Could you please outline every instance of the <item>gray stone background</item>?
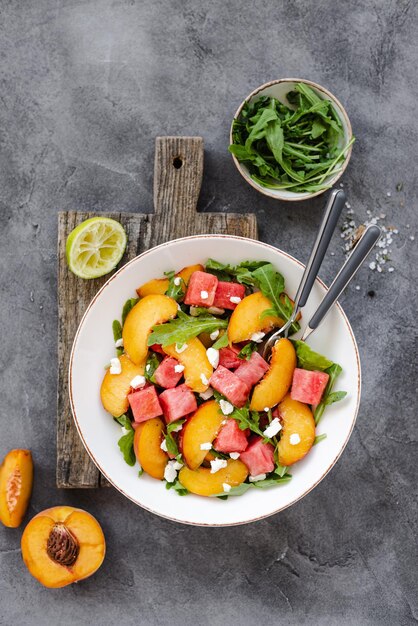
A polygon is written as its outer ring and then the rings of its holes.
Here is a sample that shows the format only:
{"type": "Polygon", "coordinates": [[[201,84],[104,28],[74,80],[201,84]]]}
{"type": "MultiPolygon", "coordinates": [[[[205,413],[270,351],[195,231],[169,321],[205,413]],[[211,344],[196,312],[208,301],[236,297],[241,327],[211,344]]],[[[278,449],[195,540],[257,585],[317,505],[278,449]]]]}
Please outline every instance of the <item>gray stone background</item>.
{"type": "MultiPolygon", "coordinates": [[[[416,247],[415,236],[417,133],[417,2],[403,0],[229,1],[41,0],[0,1],[1,100],[0,229],[1,293],[1,457],[12,447],[31,447],[36,465],[36,480],[28,517],[52,504],[67,503],[86,508],[100,519],[107,537],[108,553],[102,568],[89,580],[62,590],[45,590],[29,575],[20,559],[20,530],[0,528],[0,624],[46,624],[170,624],[188,626],[210,624],[410,624],[418,622],[417,571],[417,441],[415,403],[416,381],[416,247]],[[55,489],[56,349],[56,261],[57,211],[68,209],[151,211],[154,137],[166,134],[202,134],[206,148],[204,181],[199,205],[202,211],[256,211],[262,239],[306,260],[324,200],[290,205],[267,199],[243,183],[227,152],[229,124],[236,108],[245,95],[265,81],[286,76],[308,77],[332,90],[346,106],[357,138],[349,168],[342,179],[357,221],[385,212],[386,223],[400,230],[390,249],[394,273],[378,273],[364,267],[342,300],[359,342],[363,366],[363,397],[357,424],[344,455],[328,477],[307,497],[287,511],[256,524],[226,529],[204,529],[177,525],[140,510],[114,490],[62,492],[55,489]]],[[[320,275],[328,282],[343,261],[342,241],[337,233],[320,275]]]]}

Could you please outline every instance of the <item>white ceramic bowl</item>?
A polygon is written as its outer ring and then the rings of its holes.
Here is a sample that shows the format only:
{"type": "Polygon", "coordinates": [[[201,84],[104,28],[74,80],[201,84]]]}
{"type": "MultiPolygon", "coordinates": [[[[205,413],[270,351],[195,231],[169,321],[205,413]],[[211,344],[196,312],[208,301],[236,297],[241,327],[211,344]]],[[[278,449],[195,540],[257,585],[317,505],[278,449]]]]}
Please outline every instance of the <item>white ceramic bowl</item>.
{"type": "MultiPolygon", "coordinates": [[[[128,466],[124,461],[117,445],[122,430],[102,407],[99,392],[105,365],[115,353],[111,326],[114,319],[120,319],[121,309],[127,298],[135,296],[135,288],[152,278],[163,275],[164,271],[181,268],[192,263],[204,262],[211,257],[227,263],[236,264],[244,260],[266,260],[273,263],[285,277],[287,293],[294,296],[303,271],[303,265],[291,256],[271,246],[257,241],[225,235],[202,235],[175,240],[146,251],[125,265],[108,280],[89,305],[76,334],[70,360],[70,398],[75,423],[87,451],[99,469],[116,488],[134,502],[153,513],[180,522],[199,525],[222,526],[246,523],[264,518],[286,508],[310,492],[324,477],[337,461],[348,441],[354,425],[360,400],[360,365],[357,347],[351,327],[341,307],[335,306],[324,323],[309,340],[311,347],[343,365],[343,371],[336,388],[349,392],[345,400],[328,407],[318,428],[318,434],[327,432],[327,438],[312,449],[306,458],[292,468],[293,479],[285,485],[266,490],[251,490],[241,497],[232,497],[225,501],[191,495],[180,497],[173,490],[167,491],[164,483],[144,475],[138,479],[138,468],[128,466]]],[[[317,280],[308,303],[303,312],[303,323],[307,321],[327,290],[322,282],[317,280]]]]}
{"type": "MultiPolygon", "coordinates": [[[[350,121],[344,108],[337,98],[330,92],[319,84],[304,79],[292,78],[286,78],[272,81],[262,85],[249,94],[241,104],[234,115],[234,120],[238,117],[244,104],[264,96],[274,97],[284,104],[289,105],[286,96],[289,91],[292,91],[297,83],[304,83],[313,89],[320,98],[327,99],[331,101],[341,122],[344,132],[344,136],[340,141],[340,147],[342,148],[352,139],[352,130],[350,121]]],[[[296,193],[291,191],[270,189],[266,188],[259,184],[251,178],[248,168],[244,163],[240,163],[234,155],[231,155],[239,172],[248,183],[258,191],[270,197],[281,200],[288,201],[299,201],[309,199],[324,193],[327,189],[311,193],[296,193]]],[[[351,145],[346,152],[341,171],[333,176],[328,177],[324,182],[328,187],[332,187],[342,175],[347,166],[351,156],[352,149],[351,145]]],[[[232,125],[231,123],[230,140],[232,144],[232,125]]]]}

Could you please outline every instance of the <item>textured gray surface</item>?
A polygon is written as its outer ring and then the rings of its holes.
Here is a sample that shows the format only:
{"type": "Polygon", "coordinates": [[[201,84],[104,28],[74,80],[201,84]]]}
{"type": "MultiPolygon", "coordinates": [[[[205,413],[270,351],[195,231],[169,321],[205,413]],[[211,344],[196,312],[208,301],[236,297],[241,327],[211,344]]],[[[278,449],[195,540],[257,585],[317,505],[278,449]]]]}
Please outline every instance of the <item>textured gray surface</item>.
{"type": "MultiPolygon", "coordinates": [[[[0,624],[170,624],[190,626],[197,624],[411,624],[418,621],[417,575],[417,438],[415,412],[416,362],[416,306],[412,306],[417,261],[415,235],[416,191],[413,186],[417,155],[416,87],[416,56],[417,3],[410,1],[315,1],[192,2],[39,0],[31,3],[1,1],[1,225],[0,234],[2,343],[0,389],[2,401],[1,457],[11,447],[31,447],[36,463],[36,481],[29,515],[52,504],[68,503],[87,508],[101,520],[108,540],[107,559],[99,572],[87,582],[58,591],[43,590],[23,567],[19,547],[21,531],[0,528],[0,624]],[[112,489],[92,492],[58,492],[55,488],[56,311],[56,210],[151,210],[154,137],[158,134],[201,134],[206,142],[206,168],[200,210],[258,211],[261,238],[305,259],[324,201],[289,206],[267,200],[242,183],[226,150],[229,122],[239,102],[250,90],[271,78],[301,76],[318,81],[335,92],[347,108],[358,140],[344,182],[357,216],[383,211],[400,232],[391,249],[395,272],[377,275],[364,267],[343,302],[356,334],[363,359],[363,398],[356,429],[340,462],[314,492],[289,510],[258,524],[222,530],[183,527],[154,517],[133,505],[112,489]],[[394,191],[401,180],[403,192],[394,191]]],[[[328,281],[343,259],[338,233],[321,275],[328,281]]]]}

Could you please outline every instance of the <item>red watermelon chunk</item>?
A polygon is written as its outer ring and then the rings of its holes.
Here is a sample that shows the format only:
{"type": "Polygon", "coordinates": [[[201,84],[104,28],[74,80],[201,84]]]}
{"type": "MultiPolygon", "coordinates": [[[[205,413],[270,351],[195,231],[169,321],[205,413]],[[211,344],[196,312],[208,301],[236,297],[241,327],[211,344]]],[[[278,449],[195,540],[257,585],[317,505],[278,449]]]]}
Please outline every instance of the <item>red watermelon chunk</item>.
{"type": "Polygon", "coordinates": [[[221,365],[219,365],[212,375],[210,381],[210,386],[226,397],[231,403],[237,407],[241,407],[246,403],[249,393],[249,389],[245,383],[241,380],[232,372],[221,365]]]}
{"type": "Polygon", "coordinates": [[[314,405],[319,404],[325,388],[329,380],[329,376],[327,373],[319,371],[310,371],[299,368],[295,368],[294,372],[291,391],[291,399],[299,401],[307,404],[314,405]]]}
{"type": "Polygon", "coordinates": [[[214,300],[213,305],[220,308],[234,310],[239,302],[231,301],[231,298],[240,298],[241,301],[245,296],[245,286],[238,283],[230,282],[224,282],[220,281],[217,286],[214,300]]]}
{"type": "Polygon", "coordinates": [[[171,388],[175,387],[180,380],[184,373],[175,371],[175,366],[181,365],[175,358],[169,357],[165,357],[155,371],[154,376],[156,383],[160,386],[166,388],[171,388]]]}
{"type": "Polygon", "coordinates": [[[219,350],[219,364],[228,369],[235,369],[241,365],[242,360],[237,357],[239,350],[234,347],[224,347],[219,350]]]}
{"type": "Polygon", "coordinates": [[[197,403],[193,392],[184,384],[174,388],[166,390],[160,394],[159,399],[163,410],[166,423],[170,423],[193,412],[197,409],[197,403]]]}
{"type": "Polygon", "coordinates": [[[163,414],[163,413],[156,390],[154,386],[149,386],[145,388],[134,392],[128,395],[129,404],[132,410],[135,422],[142,422],[154,418],[163,414]]]}
{"type": "Polygon", "coordinates": [[[218,279],[213,275],[209,273],[200,271],[195,271],[191,276],[184,301],[188,305],[209,307],[213,305],[215,297],[216,290],[218,283],[218,279]]]}
{"type": "Polygon", "coordinates": [[[247,432],[240,429],[236,420],[231,418],[226,420],[226,424],[220,430],[217,437],[214,442],[213,446],[217,451],[225,453],[237,452],[241,453],[247,448],[248,444],[246,433],[247,432]]]}
{"type": "Polygon", "coordinates": [[[150,349],[160,354],[165,355],[165,353],[161,345],[159,344],[154,344],[150,346],[150,349]]]}
{"type": "Polygon", "coordinates": [[[274,448],[272,444],[268,443],[263,443],[262,437],[256,437],[249,445],[247,449],[240,454],[240,459],[247,467],[251,476],[257,476],[261,474],[266,474],[272,471],[275,467],[274,458],[274,448]]]}
{"type": "Polygon", "coordinates": [[[249,360],[242,360],[240,366],[236,369],[235,374],[238,377],[250,388],[260,381],[269,368],[269,365],[258,352],[253,352],[249,360]]]}

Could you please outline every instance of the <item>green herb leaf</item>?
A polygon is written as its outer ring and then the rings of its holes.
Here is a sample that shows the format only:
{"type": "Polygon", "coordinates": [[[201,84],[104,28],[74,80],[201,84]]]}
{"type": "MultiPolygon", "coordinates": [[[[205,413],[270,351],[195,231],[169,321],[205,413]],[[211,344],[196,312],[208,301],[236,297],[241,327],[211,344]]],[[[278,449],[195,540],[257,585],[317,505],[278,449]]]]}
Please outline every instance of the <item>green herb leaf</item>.
{"type": "Polygon", "coordinates": [[[315,445],[327,438],[327,434],[326,433],[322,433],[324,434],[318,435],[315,437],[313,445],[315,445]]]}
{"type": "Polygon", "coordinates": [[[122,416],[116,420],[124,428],[129,431],[121,437],[118,441],[118,445],[126,463],[131,466],[135,466],[136,459],[133,446],[134,438],[134,430],[128,417],[126,416],[122,416]],[[122,418],[126,418],[122,422],[122,418]]]}
{"type": "Polygon", "coordinates": [[[157,356],[154,352],[149,352],[144,372],[144,375],[147,380],[155,384],[154,374],[160,363],[160,362],[157,356]]]}
{"type": "Polygon", "coordinates": [[[247,492],[252,486],[252,483],[246,483],[244,482],[242,483],[236,487],[232,487],[230,491],[217,494],[213,496],[222,499],[227,499],[224,497],[235,496],[240,496],[247,492]]]}
{"type": "Polygon", "coordinates": [[[148,338],[148,345],[159,344],[164,347],[175,343],[181,345],[187,342],[187,340],[195,337],[204,331],[210,333],[215,330],[228,327],[228,320],[221,319],[208,314],[197,317],[193,317],[179,311],[178,318],[172,320],[164,324],[154,326],[151,333],[148,338]]]}
{"type": "Polygon", "coordinates": [[[327,406],[339,401],[340,401],[346,397],[347,393],[348,392],[342,391],[338,391],[330,393],[326,396],[324,401],[326,405],[327,406]]]}
{"type": "Polygon", "coordinates": [[[316,370],[325,371],[333,365],[333,362],[324,356],[312,350],[305,342],[298,340],[294,340],[293,343],[296,350],[298,365],[300,368],[308,370],[316,370]]]}
{"type": "Polygon", "coordinates": [[[289,482],[293,477],[289,474],[284,474],[283,476],[279,476],[275,477],[272,476],[263,480],[252,483],[253,486],[260,489],[268,488],[276,486],[280,484],[284,484],[289,482]]]}
{"type": "Polygon", "coordinates": [[[176,457],[180,456],[179,455],[179,451],[177,443],[172,434],[173,431],[176,431],[177,427],[183,424],[187,420],[181,419],[167,425],[165,437],[166,444],[168,452],[176,457]]]}
{"type": "Polygon", "coordinates": [[[166,482],[166,488],[167,490],[174,489],[177,493],[180,496],[184,496],[189,494],[189,492],[180,482],[178,478],[172,483],[170,483],[166,482]]]}
{"type": "MultiPolygon", "coordinates": [[[[288,320],[292,312],[292,306],[288,297],[281,297],[284,292],[284,278],[275,268],[272,264],[267,264],[255,270],[252,274],[263,295],[271,301],[273,307],[269,311],[274,310],[276,315],[282,319],[288,320]]],[[[296,332],[300,326],[295,322],[291,328],[292,332],[296,332]]]]}
{"type": "Polygon", "coordinates": [[[124,326],[126,319],[127,316],[131,310],[137,303],[139,300],[139,298],[129,298],[125,303],[122,310],[122,327],[124,326]]]}
{"type": "Polygon", "coordinates": [[[227,332],[226,332],[218,338],[215,342],[212,347],[219,350],[220,349],[228,346],[229,343],[228,336],[227,332]]]}
{"type": "Polygon", "coordinates": [[[248,360],[250,359],[253,352],[257,351],[258,345],[256,342],[252,342],[250,341],[241,349],[237,355],[238,358],[248,360]]]}
{"type": "Polygon", "coordinates": [[[341,373],[342,369],[340,365],[333,363],[330,367],[325,370],[329,375],[329,379],[326,387],[323,394],[321,401],[317,406],[314,411],[314,417],[316,426],[318,424],[322,416],[327,405],[340,400],[346,395],[346,392],[335,392],[335,396],[331,393],[336,380],[341,373]],[[331,399],[329,401],[330,395],[331,399]]]}
{"type": "Polygon", "coordinates": [[[144,471],[141,467],[138,471],[138,477],[141,477],[143,475],[144,471]]]}
{"type": "Polygon", "coordinates": [[[184,282],[180,277],[176,277],[175,272],[171,271],[172,272],[167,272],[163,273],[169,278],[169,284],[165,294],[173,299],[178,302],[183,299],[186,292],[186,286],[184,282]],[[179,285],[175,285],[176,278],[178,279],[179,285]]]}

